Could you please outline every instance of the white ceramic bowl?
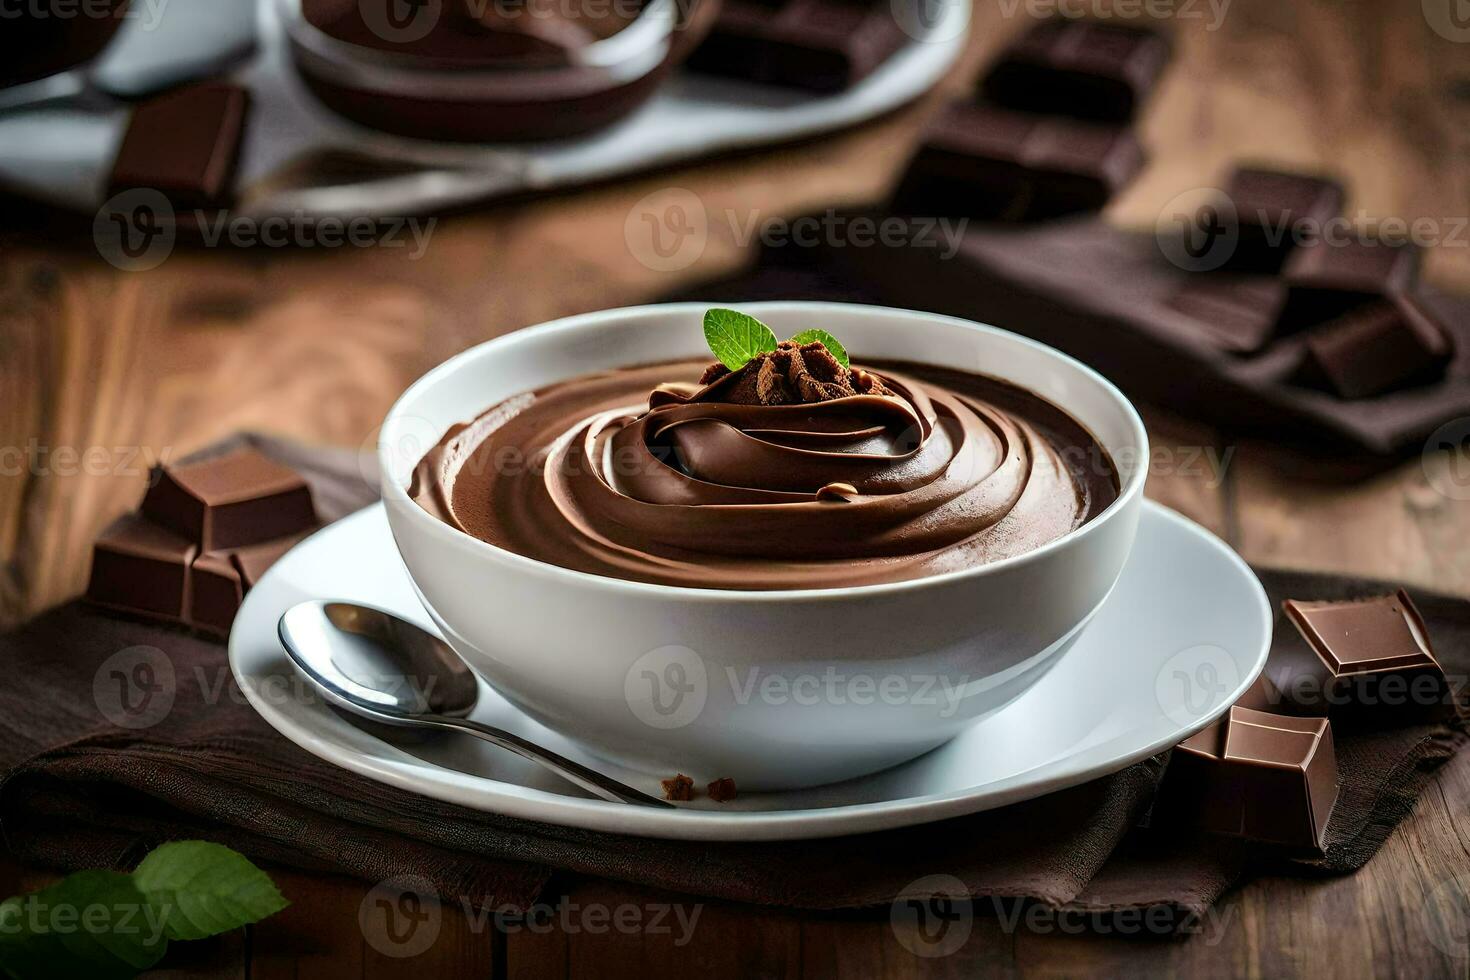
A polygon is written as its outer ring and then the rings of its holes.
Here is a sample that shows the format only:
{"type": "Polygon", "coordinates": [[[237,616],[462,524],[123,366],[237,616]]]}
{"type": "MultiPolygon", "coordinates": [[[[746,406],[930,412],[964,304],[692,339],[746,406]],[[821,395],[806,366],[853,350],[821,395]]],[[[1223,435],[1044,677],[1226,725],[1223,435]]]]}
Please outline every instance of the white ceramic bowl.
{"type": "Polygon", "coordinates": [[[506,396],[592,371],[706,353],[700,324],[706,304],[648,306],[575,316],[511,334],[458,354],[415,383],[390,410],[380,434],[379,459],[389,523],[416,590],[450,643],[487,681],[525,712],[601,755],[656,774],[689,773],[699,782],[729,775],[744,789],[805,787],[852,777],[902,762],[942,744],[972,721],[1008,703],[1053,665],[1111,591],[1133,543],[1147,467],[1147,436],[1137,412],[1117,389],[1091,369],[1050,348],[998,329],[939,315],[845,304],[781,302],[738,304],[785,335],[816,326],[837,335],[858,359],[902,358],[952,366],[1002,378],[1045,397],[1088,427],[1120,467],[1121,495],[1107,510],[1081,528],[1032,552],[982,567],[896,583],[830,590],[748,592],[679,588],[618,580],[559,568],[481,542],[430,516],[406,495],[413,465],[450,425],[473,418],[506,396]]]}

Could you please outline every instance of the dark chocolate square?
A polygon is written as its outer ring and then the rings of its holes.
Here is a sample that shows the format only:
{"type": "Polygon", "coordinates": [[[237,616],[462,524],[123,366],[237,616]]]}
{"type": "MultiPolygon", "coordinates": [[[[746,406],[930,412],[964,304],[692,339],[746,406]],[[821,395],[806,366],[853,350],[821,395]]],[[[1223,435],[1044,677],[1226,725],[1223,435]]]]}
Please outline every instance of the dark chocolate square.
{"type": "Polygon", "coordinates": [[[1153,31],[1088,21],[1059,18],[1037,24],[1004,51],[981,85],[985,97],[995,104],[1030,112],[1067,115],[1079,118],[1118,123],[1130,121],[1150,93],[1170,57],[1169,41],[1153,31]]]}
{"type": "Polygon", "coordinates": [[[1287,330],[1301,329],[1331,320],[1373,300],[1388,299],[1407,293],[1415,282],[1419,261],[1419,249],[1411,243],[1390,243],[1369,239],[1352,238],[1335,243],[1320,239],[1295,249],[1283,265],[1283,276],[1289,288],[1288,300],[1280,325],[1287,330]]]}
{"type": "Polygon", "coordinates": [[[1236,270],[1266,273],[1278,273],[1287,257],[1303,236],[1319,234],[1328,221],[1341,212],[1345,194],[1340,183],[1323,177],[1255,168],[1238,168],[1230,176],[1224,190],[1234,211],[1239,234],[1235,249],[1224,267],[1236,270]]]}
{"type": "Polygon", "coordinates": [[[111,608],[178,621],[186,621],[189,607],[189,569],[199,549],[191,541],[153,524],[137,514],[126,514],[105,529],[95,543],[87,596],[89,600],[111,608]]]}
{"type": "Polygon", "coordinates": [[[1284,284],[1274,277],[1226,272],[1195,273],[1164,303],[1167,307],[1188,317],[1221,348],[1239,353],[1250,353],[1262,349],[1274,334],[1276,322],[1285,304],[1287,290],[1284,284]]]}
{"type": "Polygon", "coordinates": [[[144,102],[135,109],[114,162],[110,180],[110,194],[139,188],[160,191],[176,210],[210,209],[227,205],[232,197],[232,185],[249,108],[249,95],[243,88],[218,81],[189,86],[144,102]]]}
{"type": "Polygon", "coordinates": [[[962,101],[950,105],[929,126],[922,144],[895,195],[895,208],[910,213],[963,216],[992,220],[1034,220],[1099,209],[1144,166],[1145,153],[1130,128],[1101,125],[1057,117],[1035,116],[962,101]]]}
{"type": "Polygon", "coordinates": [[[190,568],[191,582],[189,619],[192,625],[226,637],[243,599],[244,589],[239,571],[227,553],[211,552],[198,555],[190,568]]]}
{"type": "Polygon", "coordinates": [[[847,0],[723,0],[714,28],[687,62],[691,69],[701,72],[820,92],[842,91],[871,74],[909,39],[887,3],[847,0]]]}
{"type": "Polygon", "coordinates": [[[1441,377],[1454,348],[1445,328],[1411,297],[1397,297],[1364,305],[1313,329],[1306,339],[1308,369],[1305,376],[1309,380],[1320,379],[1342,399],[1366,398],[1441,377]]]}
{"type": "Polygon", "coordinates": [[[251,449],[241,449],[226,455],[185,465],[161,468],[143,500],[141,511],[151,520],[196,543],[204,551],[222,551],[291,536],[315,527],[317,521],[308,487],[299,474],[251,449]]]}

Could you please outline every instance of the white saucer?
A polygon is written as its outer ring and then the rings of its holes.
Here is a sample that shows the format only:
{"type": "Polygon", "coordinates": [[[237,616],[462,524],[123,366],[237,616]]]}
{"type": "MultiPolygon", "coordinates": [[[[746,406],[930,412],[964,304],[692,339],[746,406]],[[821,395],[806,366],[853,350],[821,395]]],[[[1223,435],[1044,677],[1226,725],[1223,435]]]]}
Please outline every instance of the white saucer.
{"type": "MultiPolygon", "coordinates": [[[[861,779],[809,790],[745,795],[724,806],[704,800],[673,810],[649,809],[594,800],[533,765],[470,737],[399,747],[354,727],[302,690],[277,639],[277,620],[288,607],[306,598],[338,598],[376,604],[433,629],[406,576],[380,504],[346,518],[301,543],[273,567],[248,595],[230,637],[229,654],[234,675],[258,712],[286,737],[323,759],[380,782],[478,810],[557,824],[642,836],[710,840],[776,840],[836,836],[924,823],[1015,803],[1107,775],[1175,744],[1223,714],[1262,670],[1270,645],[1272,616],[1264,591],[1246,564],[1216,537],[1173,512],[1149,501],[1142,514],[1136,545],[1114,592],[1060,663],[1013,703],[981,720],[950,743],[907,764],[861,779]]],[[[511,730],[652,793],[659,775],[638,773],[605,762],[522,715],[484,684],[475,719],[511,730]]]]}

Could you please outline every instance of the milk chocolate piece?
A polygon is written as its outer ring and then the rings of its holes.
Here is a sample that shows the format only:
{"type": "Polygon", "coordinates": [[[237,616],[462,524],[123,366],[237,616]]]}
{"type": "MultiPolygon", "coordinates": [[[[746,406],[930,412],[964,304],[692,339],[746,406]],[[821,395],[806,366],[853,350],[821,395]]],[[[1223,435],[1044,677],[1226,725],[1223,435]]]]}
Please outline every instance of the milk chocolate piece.
{"type": "Polygon", "coordinates": [[[230,627],[243,599],[245,588],[239,571],[227,553],[211,552],[197,556],[190,569],[191,582],[188,619],[191,624],[223,636],[228,635],[230,627]]]}
{"type": "Polygon", "coordinates": [[[1060,18],[1038,23],[1005,51],[982,83],[984,97],[997,104],[1024,111],[1061,114],[1107,122],[1126,122],[1132,119],[1153,88],[1171,55],[1168,39],[1152,31],[1091,21],[1060,18]]]}
{"type": "Polygon", "coordinates": [[[1250,838],[1297,848],[1322,849],[1324,829],[1337,795],[1335,751],[1328,719],[1294,717],[1237,705],[1221,720],[1174,748],[1161,792],[1157,816],[1160,823],[1172,822],[1216,833],[1250,838]]]}
{"type": "Polygon", "coordinates": [[[1330,179],[1302,174],[1253,168],[1238,168],[1230,175],[1224,190],[1234,210],[1238,239],[1234,251],[1224,264],[1227,269],[1276,274],[1303,234],[1319,233],[1326,223],[1340,213],[1344,199],[1343,186],[1330,179]]]}
{"type": "Polygon", "coordinates": [[[1100,208],[1138,173],[1145,161],[1144,150],[1130,129],[1055,117],[1041,117],[962,101],[952,104],[934,120],[895,197],[895,210],[917,213],[1013,221],[1041,219],[1100,208]]]}
{"type": "Polygon", "coordinates": [[[1416,278],[1419,256],[1418,247],[1410,243],[1392,243],[1355,238],[1338,244],[1320,240],[1294,250],[1283,267],[1283,276],[1289,288],[1287,304],[1279,326],[1290,331],[1332,320],[1373,300],[1388,299],[1407,293],[1416,278]]]}
{"type": "Polygon", "coordinates": [[[1326,720],[1298,718],[1233,706],[1226,729],[1222,764],[1230,779],[1241,786],[1241,836],[1296,846],[1322,848],[1323,833],[1338,792],[1335,753],[1330,723],[1326,720]]]}
{"type": "Polygon", "coordinates": [[[821,92],[842,91],[871,74],[909,39],[886,3],[863,0],[724,0],[711,34],[689,58],[690,67],[701,72],[821,92]]]}
{"type": "Polygon", "coordinates": [[[309,490],[303,479],[292,470],[247,447],[223,456],[181,466],[161,468],[143,501],[141,511],[153,521],[199,544],[202,551],[222,551],[299,534],[317,524],[309,490]]]}
{"type": "Polygon", "coordinates": [[[1452,694],[1445,673],[1434,656],[1422,617],[1403,588],[1395,594],[1344,602],[1311,602],[1287,600],[1282,609],[1315,654],[1316,662],[1301,658],[1292,660],[1276,671],[1273,681],[1286,700],[1298,711],[1329,715],[1336,723],[1390,725],[1422,720],[1438,720],[1453,710],[1452,694]]]}
{"type": "Polygon", "coordinates": [[[198,551],[197,546],[187,539],[152,524],[138,514],[126,514],[113,523],[98,537],[86,596],[92,601],[111,608],[182,622],[187,620],[189,607],[190,568],[198,551]]]}
{"type": "Polygon", "coordinates": [[[112,168],[110,194],[146,187],[163,193],[175,209],[181,211],[222,207],[229,203],[249,105],[249,95],[242,87],[213,81],[183,88],[144,102],[136,108],[112,168]]]}
{"type": "Polygon", "coordinates": [[[1166,306],[1187,316],[1224,349],[1243,353],[1258,351],[1272,338],[1276,322],[1285,304],[1287,292],[1286,286],[1274,277],[1226,272],[1196,273],[1165,302],[1166,306]]]}
{"type": "Polygon", "coordinates": [[[1340,396],[1349,399],[1369,397],[1441,376],[1454,348],[1446,330],[1419,304],[1407,296],[1363,306],[1314,329],[1306,338],[1309,378],[1320,378],[1340,396]]]}

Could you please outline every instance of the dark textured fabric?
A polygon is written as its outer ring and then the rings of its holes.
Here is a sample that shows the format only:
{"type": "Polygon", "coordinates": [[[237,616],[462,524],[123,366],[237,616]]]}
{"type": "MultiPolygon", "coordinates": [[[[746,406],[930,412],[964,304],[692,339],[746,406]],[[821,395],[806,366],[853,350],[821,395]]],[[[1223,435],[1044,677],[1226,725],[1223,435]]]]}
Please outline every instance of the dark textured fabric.
{"type": "MultiPolygon", "coordinates": [[[[1329,826],[1326,854],[1308,859],[1237,841],[1185,836],[1141,827],[1166,762],[1155,758],[1093,783],[1004,809],[904,830],[821,841],[737,844],[638,840],[478,813],[391,789],[331,766],[297,748],[264,724],[233,686],[222,645],[178,629],[132,620],[73,603],[51,611],[0,640],[8,680],[0,689],[0,824],[9,848],[23,861],[57,867],[126,866],[160,840],[184,836],[216,839],[265,861],[377,880],[401,874],[421,875],[449,896],[523,907],[535,900],[553,870],[589,874],[716,898],[811,910],[884,905],[926,874],[957,877],[974,895],[1016,898],[1091,912],[1162,905],[1183,914],[1202,913],[1229,887],[1251,871],[1341,873],[1361,866],[1412,807],[1430,772],[1465,742],[1464,721],[1336,737],[1342,793],[1329,826]],[[173,706],[156,725],[135,730],[114,726],[102,715],[94,685],[107,658],[138,644],[163,650],[175,671],[173,706]]],[[[324,519],[335,519],[374,499],[357,455],[256,440],[257,445],[307,475],[324,519]]],[[[1470,671],[1470,602],[1415,593],[1444,662],[1454,675],[1470,671]]],[[[1261,570],[1272,598],[1333,598],[1383,590],[1382,584],[1261,570]]]]}

